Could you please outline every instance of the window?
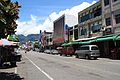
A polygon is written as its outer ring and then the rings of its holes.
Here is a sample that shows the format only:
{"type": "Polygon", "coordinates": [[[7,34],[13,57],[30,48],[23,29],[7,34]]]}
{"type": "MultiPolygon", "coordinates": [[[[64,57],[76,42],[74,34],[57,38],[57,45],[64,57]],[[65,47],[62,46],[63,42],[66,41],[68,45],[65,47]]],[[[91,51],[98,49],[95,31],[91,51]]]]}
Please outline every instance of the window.
{"type": "Polygon", "coordinates": [[[104,0],[104,4],[105,6],[109,5],[109,0],[104,0]]]}
{"type": "Polygon", "coordinates": [[[113,2],[119,1],[117,0],[113,0],[113,2]]]}
{"type": "Polygon", "coordinates": [[[50,38],[50,42],[52,42],[52,38],[50,38]]]}
{"type": "Polygon", "coordinates": [[[72,48],[68,48],[68,50],[75,50],[72,48]]]}
{"type": "Polygon", "coordinates": [[[82,22],[86,21],[90,19],[91,14],[87,14],[81,17],[80,18],[80,22],[82,22]]]}
{"type": "Polygon", "coordinates": [[[81,31],[81,35],[87,35],[87,29],[82,29],[81,31]]]}
{"type": "Polygon", "coordinates": [[[45,40],[48,42],[49,42],[49,39],[45,40]]]}
{"type": "Polygon", "coordinates": [[[98,47],[91,47],[91,50],[98,50],[98,47]]]}
{"type": "Polygon", "coordinates": [[[73,35],[73,31],[70,31],[70,35],[73,35]]]}
{"type": "Polygon", "coordinates": [[[120,23],[120,14],[116,15],[115,16],[116,24],[120,23]]]}
{"type": "MultiPolygon", "coordinates": [[[[101,8],[102,7],[98,8],[94,11],[94,17],[100,16],[102,13],[102,9],[101,8]]],[[[99,6],[98,5],[98,7],[99,7],[99,6]]]]}
{"type": "Polygon", "coordinates": [[[110,18],[106,18],[106,26],[112,25],[111,24],[111,20],[110,19],[112,18],[108,17],[110,18]]]}
{"type": "Polygon", "coordinates": [[[101,27],[102,25],[101,24],[97,24],[97,25],[92,26],[92,31],[93,33],[100,32],[101,27]]]}
{"type": "Polygon", "coordinates": [[[80,50],[89,50],[89,46],[83,46],[85,47],[80,47],[80,50]]]}

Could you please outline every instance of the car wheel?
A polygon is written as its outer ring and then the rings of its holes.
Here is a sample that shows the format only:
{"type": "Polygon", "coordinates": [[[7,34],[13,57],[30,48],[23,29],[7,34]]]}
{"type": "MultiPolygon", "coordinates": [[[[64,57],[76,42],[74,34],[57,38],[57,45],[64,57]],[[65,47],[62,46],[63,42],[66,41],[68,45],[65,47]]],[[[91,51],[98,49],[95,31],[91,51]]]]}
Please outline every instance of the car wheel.
{"type": "Polygon", "coordinates": [[[67,56],[67,54],[64,55],[67,56]]]}
{"type": "Polygon", "coordinates": [[[87,60],[90,59],[88,55],[85,56],[85,57],[87,60]]]}
{"type": "Polygon", "coordinates": [[[59,55],[62,56],[62,54],[59,55]]]}
{"type": "Polygon", "coordinates": [[[94,57],[94,60],[97,60],[97,57],[94,57]]]}
{"type": "Polygon", "coordinates": [[[3,63],[4,62],[0,62],[0,67],[2,67],[3,63]]]}
{"type": "Polygon", "coordinates": [[[10,63],[12,67],[16,67],[16,62],[14,61],[15,62],[10,62],[10,63]]]}
{"type": "Polygon", "coordinates": [[[79,58],[78,54],[76,54],[76,58],[79,58]]]}

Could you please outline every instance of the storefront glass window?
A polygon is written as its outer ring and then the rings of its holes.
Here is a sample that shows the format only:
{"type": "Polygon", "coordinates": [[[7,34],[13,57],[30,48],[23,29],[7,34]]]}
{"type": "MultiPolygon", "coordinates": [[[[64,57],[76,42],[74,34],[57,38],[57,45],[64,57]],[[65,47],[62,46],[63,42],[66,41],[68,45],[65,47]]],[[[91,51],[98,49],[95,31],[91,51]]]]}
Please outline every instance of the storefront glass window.
{"type": "Polygon", "coordinates": [[[120,23],[120,14],[116,15],[115,16],[116,24],[120,23]]]}

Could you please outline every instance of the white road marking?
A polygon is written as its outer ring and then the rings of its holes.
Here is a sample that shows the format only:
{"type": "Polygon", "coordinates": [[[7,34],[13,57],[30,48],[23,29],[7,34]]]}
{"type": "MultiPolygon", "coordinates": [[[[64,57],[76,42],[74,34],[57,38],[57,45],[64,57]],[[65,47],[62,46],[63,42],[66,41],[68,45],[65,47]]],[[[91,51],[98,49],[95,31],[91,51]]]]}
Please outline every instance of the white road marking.
{"type": "Polygon", "coordinates": [[[15,74],[17,74],[17,67],[15,67],[15,74]]]}
{"type": "Polygon", "coordinates": [[[39,67],[31,60],[26,56],[25,56],[36,68],[49,78],[51,80],[55,80],[53,78],[44,71],[39,67]]]}

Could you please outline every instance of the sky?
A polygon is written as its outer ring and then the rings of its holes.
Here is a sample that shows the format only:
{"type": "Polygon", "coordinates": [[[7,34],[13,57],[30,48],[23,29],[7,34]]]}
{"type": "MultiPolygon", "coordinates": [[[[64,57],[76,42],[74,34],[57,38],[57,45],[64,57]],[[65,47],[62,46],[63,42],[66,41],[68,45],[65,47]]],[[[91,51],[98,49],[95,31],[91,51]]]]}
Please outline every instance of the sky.
{"type": "Polygon", "coordinates": [[[18,26],[16,30],[17,31],[16,34],[21,34],[25,35],[32,34],[39,34],[40,29],[41,30],[43,31],[45,30],[49,32],[49,31],[52,32],[53,30],[53,21],[54,21],[64,14],[66,14],[73,15],[77,17],[78,16],[78,12],[79,12],[84,9],[88,7],[98,1],[100,0],[10,0],[13,2],[18,1],[18,2],[21,6],[19,16],[20,17],[17,21],[18,26]]]}

